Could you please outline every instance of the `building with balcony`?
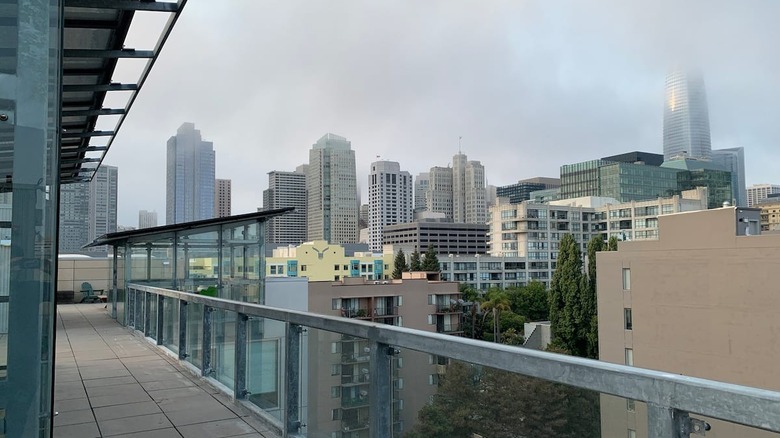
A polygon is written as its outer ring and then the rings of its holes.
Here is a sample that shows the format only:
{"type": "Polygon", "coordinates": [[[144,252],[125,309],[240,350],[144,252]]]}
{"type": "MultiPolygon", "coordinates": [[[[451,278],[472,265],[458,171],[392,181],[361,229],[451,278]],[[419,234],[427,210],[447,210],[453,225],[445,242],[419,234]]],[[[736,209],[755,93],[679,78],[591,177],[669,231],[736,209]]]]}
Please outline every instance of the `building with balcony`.
{"type": "MultiPolygon", "coordinates": [[[[780,235],[759,235],[759,211],[755,209],[728,207],[719,209],[660,216],[659,239],[654,241],[621,242],[616,252],[600,252],[597,256],[598,284],[599,356],[602,361],[774,390],[780,390],[780,371],[775,365],[780,358],[776,334],[780,329],[775,313],[780,305],[776,280],[772,274],[780,257],[780,235]]],[[[627,402],[614,397],[602,396],[602,433],[606,436],[626,436],[626,430],[641,424],[646,411],[644,404],[627,402]]],[[[770,435],[728,423],[706,420],[712,423],[712,432],[707,432],[708,437],[764,437],[770,435]]],[[[647,436],[640,430],[636,437],[647,436]]]]}
{"type": "Polygon", "coordinates": [[[267,258],[265,273],[267,277],[305,277],[312,281],[337,281],[349,277],[359,277],[369,280],[388,280],[394,269],[394,255],[389,248],[387,252],[377,253],[367,251],[348,252],[344,245],[330,244],[325,241],[312,241],[297,246],[279,247],[274,249],[272,256],[267,258]]]}
{"type": "MultiPolygon", "coordinates": [[[[457,283],[434,280],[429,280],[425,273],[405,273],[402,280],[374,282],[361,278],[345,278],[338,282],[309,282],[309,311],[322,314],[440,333],[456,335],[462,334],[462,311],[457,283]]],[[[315,430],[347,437],[369,437],[370,348],[368,340],[332,333],[319,331],[308,334],[309,357],[317,356],[318,360],[309,362],[308,371],[311,381],[316,381],[319,389],[309,388],[309,403],[312,412],[319,413],[308,418],[315,430]]],[[[426,356],[401,351],[391,360],[394,433],[401,435],[417,421],[417,412],[429,402],[430,396],[436,393],[438,374],[446,371],[426,356]]]]}
{"type": "Polygon", "coordinates": [[[488,226],[481,224],[462,224],[432,220],[422,220],[409,223],[392,225],[385,228],[383,240],[385,245],[392,245],[394,251],[403,250],[407,255],[415,251],[424,252],[431,245],[438,254],[483,254],[487,252],[487,236],[488,226]]]}
{"type": "Polygon", "coordinates": [[[760,219],[761,231],[780,231],[780,198],[771,201],[772,198],[768,198],[763,202],[755,205],[754,208],[759,208],[761,212],[760,215],[760,219]]]}

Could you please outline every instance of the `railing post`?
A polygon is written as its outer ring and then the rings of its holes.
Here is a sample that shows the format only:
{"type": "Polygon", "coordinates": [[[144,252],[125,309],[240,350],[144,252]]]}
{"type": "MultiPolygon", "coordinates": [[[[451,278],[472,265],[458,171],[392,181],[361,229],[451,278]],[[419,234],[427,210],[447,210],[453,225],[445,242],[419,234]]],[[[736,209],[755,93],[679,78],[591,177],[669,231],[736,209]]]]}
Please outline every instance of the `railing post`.
{"type": "Polygon", "coordinates": [[[143,329],[144,336],[148,337],[150,334],[151,317],[150,314],[151,294],[147,292],[143,292],[143,326],[142,331],[143,329]]]}
{"type": "Polygon", "coordinates": [[[380,342],[370,341],[370,359],[369,370],[370,376],[369,405],[370,432],[372,437],[387,438],[392,437],[392,378],[390,353],[394,350],[388,345],[380,342]]]}
{"type": "Polygon", "coordinates": [[[163,331],[164,329],[164,296],[160,295],[155,295],[157,302],[157,313],[156,324],[157,338],[156,336],[157,345],[163,345],[164,335],[163,331]]]}
{"type": "Polygon", "coordinates": [[[203,311],[202,348],[202,357],[201,372],[202,376],[207,377],[212,372],[211,363],[211,349],[212,327],[212,316],[213,308],[207,305],[203,305],[203,311]]]}
{"type": "Polygon", "coordinates": [[[235,373],[234,378],[234,398],[237,400],[245,399],[248,393],[246,386],[247,338],[247,327],[248,315],[238,312],[236,320],[235,346],[234,369],[235,373]]]}
{"type": "Polygon", "coordinates": [[[286,408],[284,412],[285,418],[285,427],[286,431],[285,435],[298,433],[301,427],[301,423],[299,410],[300,398],[300,352],[302,327],[296,324],[286,323],[286,379],[286,408]]]}
{"type": "Polygon", "coordinates": [[[187,344],[186,338],[187,336],[187,301],[179,300],[179,341],[178,354],[180,360],[185,360],[188,355],[186,352],[187,344]]]}
{"type": "Polygon", "coordinates": [[[687,413],[671,408],[648,403],[647,405],[648,413],[648,438],[689,438],[690,435],[685,435],[686,425],[689,418],[687,413]]]}
{"type": "Polygon", "coordinates": [[[117,306],[118,284],[118,246],[113,246],[113,255],[112,278],[112,293],[110,298],[111,312],[111,319],[117,319],[117,306]]]}

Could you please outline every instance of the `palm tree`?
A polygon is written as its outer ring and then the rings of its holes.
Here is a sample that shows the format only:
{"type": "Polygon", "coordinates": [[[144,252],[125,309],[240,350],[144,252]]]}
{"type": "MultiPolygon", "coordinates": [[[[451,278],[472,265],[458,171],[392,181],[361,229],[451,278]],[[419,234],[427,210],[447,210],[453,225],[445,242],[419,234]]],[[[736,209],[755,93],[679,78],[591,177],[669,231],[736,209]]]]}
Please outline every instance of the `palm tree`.
{"type": "Polygon", "coordinates": [[[494,342],[499,343],[501,342],[500,335],[500,315],[502,311],[510,311],[511,309],[510,301],[507,293],[501,290],[490,290],[486,297],[488,299],[481,303],[481,307],[483,311],[483,324],[489,310],[492,314],[493,318],[493,326],[494,342]]]}

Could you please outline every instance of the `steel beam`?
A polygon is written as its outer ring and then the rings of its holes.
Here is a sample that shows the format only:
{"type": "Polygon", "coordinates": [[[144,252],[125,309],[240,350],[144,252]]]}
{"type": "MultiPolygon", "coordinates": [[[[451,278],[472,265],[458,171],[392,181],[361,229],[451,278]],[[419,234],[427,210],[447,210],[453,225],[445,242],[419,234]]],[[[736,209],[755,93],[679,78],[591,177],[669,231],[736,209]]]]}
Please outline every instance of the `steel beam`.
{"type": "Polygon", "coordinates": [[[286,435],[299,433],[301,428],[300,407],[300,369],[301,339],[302,329],[299,325],[286,323],[286,369],[286,376],[285,383],[286,409],[284,410],[286,435]]]}
{"type": "Polygon", "coordinates": [[[63,93],[74,92],[94,92],[117,91],[135,91],[139,89],[138,84],[127,84],[114,83],[110,84],[81,85],[63,85],[62,89],[63,93]]]}
{"type": "Polygon", "coordinates": [[[234,378],[234,399],[239,400],[246,399],[248,394],[246,386],[247,342],[247,328],[248,316],[242,313],[238,313],[236,319],[235,335],[234,378]]]}
{"type": "Polygon", "coordinates": [[[129,49],[113,50],[79,49],[63,49],[63,56],[66,58],[152,58],[155,56],[155,52],[150,50],[141,50],[129,49]]]}
{"type": "Polygon", "coordinates": [[[86,138],[106,136],[114,136],[116,131],[91,131],[87,132],[62,132],[62,139],[82,138],[86,138]]]}
{"type": "Polygon", "coordinates": [[[392,385],[391,356],[387,354],[392,350],[389,345],[381,342],[370,341],[369,386],[369,429],[372,437],[387,438],[392,437],[392,385]]]}
{"type": "Polygon", "coordinates": [[[212,327],[212,314],[214,309],[210,306],[204,305],[203,308],[201,349],[202,353],[201,370],[201,375],[208,378],[212,371],[211,362],[211,349],[212,327]]]}
{"type": "Polygon", "coordinates": [[[148,11],[171,12],[178,12],[180,6],[176,3],[164,2],[147,2],[124,0],[64,0],[64,7],[85,8],[93,8],[112,9],[134,11],[148,11]]]}
{"type": "Polygon", "coordinates": [[[184,300],[179,300],[179,333],[178,352],[178,356],[180,360],[185,360],[189,354],[186,353],[187,343],[187,307],[188,303],[184,300]]]}
{"type": "Polygon", "coordinates": [[[124,115],[127,110],[123,109],[101,108],[103,109],[74,110],[63,110],[61,114],[63,118],[64,117],[84,117],[106,115],[124,115]]]}

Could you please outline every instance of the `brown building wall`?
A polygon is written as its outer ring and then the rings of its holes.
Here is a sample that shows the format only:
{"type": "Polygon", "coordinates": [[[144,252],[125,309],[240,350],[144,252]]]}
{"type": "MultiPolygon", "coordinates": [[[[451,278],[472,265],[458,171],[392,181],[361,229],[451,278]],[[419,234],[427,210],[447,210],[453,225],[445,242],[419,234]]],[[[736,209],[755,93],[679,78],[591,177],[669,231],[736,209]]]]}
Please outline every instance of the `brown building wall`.
{"type": "MultiPolygon", "coordinates": [[[[780,287],[775,273],[780,263],[780,235],[737,236],[742,224],[738,219],[741,210],[732,207],[660,217],[660,240],[644,242],[621,242],[617,252],[602,252],[597,255],[600,360],[623,364],[626,360],[626,349],[632,349],[634,366],[780,391],[780,319],[776,317],[780,306],[780,287]],[[623,309],[631,309],[632,329],[626,330],[623,309]],[[630,285],[624,290],[623,271],[630,272],[630,285]]],[[[602,397],[602,436],[625,436],[633,424],[639,438],[646,436],[646,410],[638,402],[636,413],[628,412],[626,401],[610,397],[602,397]]],[[[707,437],[742,436],[776,436],[714,422],[713,430],[707,433],[707,437]]]]}

